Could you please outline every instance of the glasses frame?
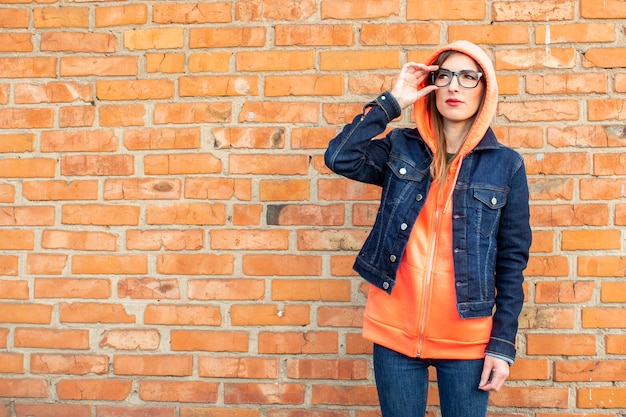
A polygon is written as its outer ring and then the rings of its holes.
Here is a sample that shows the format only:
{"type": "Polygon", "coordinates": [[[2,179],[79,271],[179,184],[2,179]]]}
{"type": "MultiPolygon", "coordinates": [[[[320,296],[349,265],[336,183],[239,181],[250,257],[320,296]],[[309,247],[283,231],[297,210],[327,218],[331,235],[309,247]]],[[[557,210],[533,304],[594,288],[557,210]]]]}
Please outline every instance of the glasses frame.
{"type": "Polygon", "coordinates": [[[472,89],[477,87],[480,81],[484,74],[479,71],[470,70],[452,71],[444,68],[431,72],[430,77],[430,83],[439,87],[444,87],[449,86],[453,79],[456,75],[458,84],[463,88],[472,89]],[[476,85],[469,87],[464,85],[461,81],[461,76],[466,74],[474,74],[477,76],[476,85]],[[436,74],[443,72],[450,74],[450,76],[447,83],[443,85],[436,85],[436,74]]]}

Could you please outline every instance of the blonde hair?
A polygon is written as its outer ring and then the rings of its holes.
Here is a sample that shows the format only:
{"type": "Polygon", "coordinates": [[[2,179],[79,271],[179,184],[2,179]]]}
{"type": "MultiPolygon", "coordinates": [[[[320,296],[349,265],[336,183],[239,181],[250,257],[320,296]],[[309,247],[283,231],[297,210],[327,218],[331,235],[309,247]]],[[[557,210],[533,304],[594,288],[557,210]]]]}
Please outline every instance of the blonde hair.
{"type": "MultiPolygon", "coordinates": [[[[436,103],[435,92],[431,92],[426,99],[426,108],[429,114],[429,119],[432,126],[432,130],[437,146],[430,168],[430,172],[433,180],[442,184],[445,180],[448,174],[451,165],[458,155],[458,153],[452,158],[448,158],[447,147],[447,141],[445,135],[443,126],[444,122],[443,117],[437,108],[436,103]]],[[[440,66],[450,57],[456,54],[463,54],[463,52],[452,50],[448,50],[441,53],[432,64],[440,66]]],[[[485,87],[478,110],[472,117],[473,120],[480,112],[482,108],[486,94],[486,89],[485,87]]],[[[483,71],[479,64],[474,60],[480,71],[483,71]]],[[[480,80],[484,83],[485,76],[480,80]]]]}

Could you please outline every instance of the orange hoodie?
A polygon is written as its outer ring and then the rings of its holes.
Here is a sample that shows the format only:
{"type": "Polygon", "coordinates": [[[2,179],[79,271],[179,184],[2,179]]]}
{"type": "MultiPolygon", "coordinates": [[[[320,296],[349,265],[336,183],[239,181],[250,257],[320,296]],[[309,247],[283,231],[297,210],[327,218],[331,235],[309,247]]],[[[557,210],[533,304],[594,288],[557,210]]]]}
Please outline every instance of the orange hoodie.
{"type": "MultiPolygon", "coordinates": [[[[473,58],[482,69],[486,83],[485,100],[449,173],[443,192],[439,193],[439,184],[433,182],[423,208],[419,215],[413,228],[396,276],[396,284],[392,293],[388,294],[374,286],[370,287],[364,318],[363,333],[364,338],[409,356],[433,359],[477,359],[485,357],[485,348],[490,338],[492,317],[462,320],[457,312],[452,247],[452,194],[463,159],[480,141],[489,127],[497,106],[498,92],[495,74],[491,61],[482,49],[467,41],[458,41],[437,50],[425,64],[431,65],[442,52],[449,50],[459,51],[473,58]]],[[[424,98],[414,104],[416,124],[422,138],[434,153],[437,147],[424,98]]]]}

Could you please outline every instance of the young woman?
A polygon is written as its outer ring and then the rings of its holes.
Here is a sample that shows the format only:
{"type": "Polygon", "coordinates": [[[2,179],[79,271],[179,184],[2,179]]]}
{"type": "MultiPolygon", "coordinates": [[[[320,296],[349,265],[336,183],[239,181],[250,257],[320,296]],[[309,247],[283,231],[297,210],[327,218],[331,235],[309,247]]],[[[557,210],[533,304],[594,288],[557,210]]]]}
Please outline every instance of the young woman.
{"type": "Polygon", "coordinates": [[[365,106],[364,110],[331,141],[325,154],[325,162],[332,171],[352,179],[382,186],[382,196],[375,223],[355,262],[354,269],[371,284],[365,312],[363,336],[374,343],[374,370],[383,417],[425,416],[429,365],[436,368],[442,417],[482,417],[486,415],[489,392],[502,386],[514,361],[518,317],[523,303],[523,271],[527,265],[531,236],[529,223],[528,188],[523,160],[517,152],[500,144],[489,126],[497,107],[498,94],[494,66],[482,49],[467,41],[458,41],[439,49],[425,64],[409,63],[404,65],[391,92],[386,92],[365,106]],[[394,129],[383,138],[374,139],[384,132],[388,124],[413,103],[416,125],[415,129],[394,129]]]}

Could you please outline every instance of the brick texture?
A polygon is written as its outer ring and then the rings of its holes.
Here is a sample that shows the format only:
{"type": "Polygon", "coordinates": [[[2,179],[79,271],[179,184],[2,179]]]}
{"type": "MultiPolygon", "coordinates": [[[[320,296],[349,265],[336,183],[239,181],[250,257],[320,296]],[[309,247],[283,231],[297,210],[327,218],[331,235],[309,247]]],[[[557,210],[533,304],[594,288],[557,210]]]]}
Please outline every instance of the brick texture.
{"type": "MultiPolygon", "coordinates": [[[[372,346],[359,335],[367,286],[350,267],[374,220],[380,189],[334,176],[323,164],[323,150],[342,124],[350,121],[372,97],[391,87],[402,63],[425,58],[440,45],[463,38],[483,45],[495,62],[501,96],[493,126],[500,140],[523,154],[529,175],[534,243],[525,283],[526,303],[520,319],[519,357],[504,388],[492,396],[489,417],[623,417],[626,406],[626,150],[626,49],[624,43],[626,4],[623,0],[453,0],[250,0],[193,2],[57,0],[0,0],[0,417],[305,417],[379,417],[371,360],[372,346]]],[[[439,417],[437,392],[433,382],[427,417],[439,417]]],[[[394,126],[412,125],[408,111],[394,126]]]]}

